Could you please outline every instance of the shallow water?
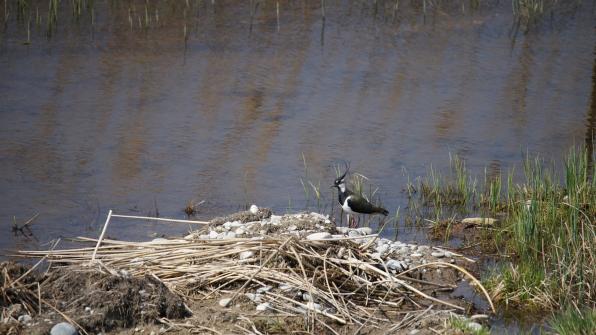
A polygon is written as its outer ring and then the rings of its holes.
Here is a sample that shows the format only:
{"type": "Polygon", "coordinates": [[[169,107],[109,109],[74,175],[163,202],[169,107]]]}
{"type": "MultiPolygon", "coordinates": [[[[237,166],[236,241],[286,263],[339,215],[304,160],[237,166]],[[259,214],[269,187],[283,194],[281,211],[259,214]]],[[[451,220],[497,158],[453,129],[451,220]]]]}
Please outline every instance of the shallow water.
{"type": "MultiPolygon", "coordinates": [[[[352,171],[366,174],[382,202],[392,213],[407,206],[403,190],[409,178],[424,174],[430,165],[446,172],[451,152],[463,156],[472,172],[493,174],[519,164],[525,151],[559,160],[572,145],[590,143],[595,121],[595,62],[594,4],[582,2],[581,7],[557,12],[526,33],[523,28],[516,31],[509,1],[487,1],[475,10],[448,2],[437,8],[421,9],[405,2],[394,18],[392,10],[357,1],[328,1],[325,21],[321,19],[320,1],[280,2],[280,17],[277,25],[275,1],[261,3],[252,19],[249,1],[197,2],[151,2],[147,12],[152,16],[146,28],[144,1],[136,1],[130,27],[128,6],[118,2],[95,1],[92,23],[89,11],[77,20],[71,17],[68,1],[61,8],[58,25],[50,39],[46,34],[46,2],[40,2],[41,26],[32,25],[31,43],[26,46],[27,32],[12,12],[0,38],[0,244],[2,250],[43,243],[60,236],[97,236],[109,208],[124,214],[185,218],[183,210],[187,202],[205,200],[198,218],[206,218],[240,209],[251,203],[272,208],[279,213],[317,207],[311,190],[307,197],[300,180],[321,186],[321,211],[339,211],[330,185],[335,175],[333,166],[349,160],[352,171]],[[10,231],[14,217],[21,223],[36,213],[41,214],[32,225],[34,238],[15,237],[10,231]]],[[[183,225],[114,220],[107,235],[120,238],[146,239],[163,234],[180,234],[189,228],[183,225]]],[[[401,239],[425,239],[423,234],[400,228],[401,239]]]]}

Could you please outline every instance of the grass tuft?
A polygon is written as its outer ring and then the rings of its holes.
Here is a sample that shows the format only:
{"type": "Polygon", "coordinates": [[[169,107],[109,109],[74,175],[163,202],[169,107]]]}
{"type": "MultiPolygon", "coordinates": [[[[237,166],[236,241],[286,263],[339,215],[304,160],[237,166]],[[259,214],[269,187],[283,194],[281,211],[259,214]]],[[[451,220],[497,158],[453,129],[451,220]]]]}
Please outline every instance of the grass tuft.
{"type": "Polygon", "coordinates": [[[554,316],[549,323],[550,327],[560,335],[585,335],[596,334],[596,310],[592,309],[588,309],[580,311],[574,308],[569,308],[564,311],[554,316]]]}

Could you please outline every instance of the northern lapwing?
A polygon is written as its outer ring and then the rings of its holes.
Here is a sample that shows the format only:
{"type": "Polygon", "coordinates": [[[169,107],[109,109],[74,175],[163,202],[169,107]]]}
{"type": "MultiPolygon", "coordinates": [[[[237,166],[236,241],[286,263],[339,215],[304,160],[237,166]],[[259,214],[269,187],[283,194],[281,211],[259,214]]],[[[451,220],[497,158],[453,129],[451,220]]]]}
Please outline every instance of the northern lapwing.
{"type": "Polygon", "coordinates": [[[342,208],[348,215],[348,223],[351,227],[349,216],[351,214],[355,215],[360,214],[381,214],[386,216],[390,213],[386,209],[374,205],[363,197],[353,192],[346,187],[345,178],[349,170],[349,166],[346,163],[346,170],[343,175],[334,180],[334,184],[330,187],[334,187],[338,189],[338,199],[342,208]]]}

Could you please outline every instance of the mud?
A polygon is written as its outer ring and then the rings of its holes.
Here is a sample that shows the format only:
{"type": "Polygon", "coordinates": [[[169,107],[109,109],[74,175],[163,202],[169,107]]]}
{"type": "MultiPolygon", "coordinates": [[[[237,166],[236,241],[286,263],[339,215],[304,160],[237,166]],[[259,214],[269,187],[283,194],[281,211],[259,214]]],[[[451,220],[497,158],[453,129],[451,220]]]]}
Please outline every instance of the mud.
{"type": "MultiPolygon", "coordinates": [[[[53,325],[65,319],[52,308],[48,304],[60,311],[89,332],[103,333],[120,328],[129,328],[141,324],[154,323],[158,318],[179,319],[192,315],[181,297],[173,293],[160,281],[150,276],[142,278],[132,278],[123,273],[118,276],[91,271],[77,271],[57,269],[50,271],[47,276],[35,271],[25,279],[26,286],[18,286],[12,291],[18,291],[21,296],[3,294],[2,302],[4,329],[0,328],[0,334],[8,333],[21,334],[48,334],[53,325]],[[28,295],[23,293],[26,288],[36,283],[40,284],[41,299],[46,302],[42,304],[41,314],[37,313],[39,307],[34,299],[28,299],[28,303],[34,303],[34,309],[28,312],[34,318],[24,326],[15,322],[23,311],[9,314],[10,308],[14,309],[15,303],[28,295]]],[[[3,263],[2,268],[12,275],[24,273],[26,267],[12,263],[3,263]]],[[[11,280],[6,276],[2,276],[4,284],[11,280]]]]}

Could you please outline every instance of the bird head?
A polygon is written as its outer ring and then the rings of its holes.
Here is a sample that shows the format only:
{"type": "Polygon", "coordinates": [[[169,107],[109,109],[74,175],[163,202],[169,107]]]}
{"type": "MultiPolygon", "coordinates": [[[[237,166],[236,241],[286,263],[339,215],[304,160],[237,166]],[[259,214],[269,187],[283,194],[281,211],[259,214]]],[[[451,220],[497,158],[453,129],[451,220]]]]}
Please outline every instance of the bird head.
{"type": "Polygon", "coordinates": [[[345,183],[345,178],[349,170],[349,165],[346,163],[345,162],[346,168],[346,169],[344,173],[342,175],[335,179],[334,184],[330,187],[334,187],[342,190],[343,191],[345,183]]]}

